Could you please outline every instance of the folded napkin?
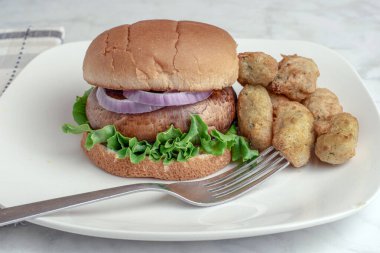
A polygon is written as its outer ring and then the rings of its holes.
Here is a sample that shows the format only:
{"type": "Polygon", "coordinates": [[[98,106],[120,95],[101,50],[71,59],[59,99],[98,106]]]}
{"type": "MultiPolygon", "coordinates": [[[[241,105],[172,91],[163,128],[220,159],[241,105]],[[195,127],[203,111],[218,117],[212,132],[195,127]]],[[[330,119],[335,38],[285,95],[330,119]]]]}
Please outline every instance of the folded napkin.
{"type": "Polygon", "coordinates": [[[33,27],[29,27],[25,29],[0,29],[0,97],[24,67],[36,56],[43,51],[55,46],[63,43],[64,35],[64,27],[41,27],[37,28],[33,27]]]}

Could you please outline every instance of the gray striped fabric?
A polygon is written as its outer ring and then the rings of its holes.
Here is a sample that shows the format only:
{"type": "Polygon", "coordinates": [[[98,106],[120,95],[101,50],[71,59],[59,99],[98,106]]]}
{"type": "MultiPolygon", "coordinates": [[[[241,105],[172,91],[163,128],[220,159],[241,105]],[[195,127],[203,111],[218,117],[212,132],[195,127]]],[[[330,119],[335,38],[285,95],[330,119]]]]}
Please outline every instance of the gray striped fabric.
{"type": "Polygon", "coordinates": [[[25,29],[0,29],[0,96],[1,96],[24,67],[36,56],[43,51],[55,46],[63,43],[64,35],[64,27],[49,27],[41,28],[29,27],[25,29]]]}

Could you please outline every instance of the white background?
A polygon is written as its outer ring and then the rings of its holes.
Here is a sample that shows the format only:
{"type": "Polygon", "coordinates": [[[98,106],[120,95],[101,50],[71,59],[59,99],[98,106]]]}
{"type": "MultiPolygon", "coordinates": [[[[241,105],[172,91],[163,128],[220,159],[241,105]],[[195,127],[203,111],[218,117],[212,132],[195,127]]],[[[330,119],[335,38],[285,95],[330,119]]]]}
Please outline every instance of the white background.
{"type": "MultiPolygon", "coordinates": [[[[380,1],[356,1],[352,0],[328,1],[305,1],[301,0],[273,1],[212,1],[208,0],[178,1],[157,0],[153,1],[41,1],[0,1],[0,28],[24,28],[28,26],[64,26],[66,30],[66,42],[92,39],[98,34],[108,28],[125,23],[131,23],[142,19],[163,18],[182,20],[194,20],[206,22],[219,26],[229,31],[235,38],[293,39],[312,41],[336,50],[352,63],[363,79],[378,107],[380,106],[380,51],[378,46],[380,39],[380,1]]],[[[259,237],[209,242],[148,242],[126,241],[94,238],[61,232],[31,224],[0,228],[0,252],[148,252],[259,252],[364,252],[380,252],[380,198],[378,195],[368,207],[356,215],[334,223],[297,231],[259,237]]]]}

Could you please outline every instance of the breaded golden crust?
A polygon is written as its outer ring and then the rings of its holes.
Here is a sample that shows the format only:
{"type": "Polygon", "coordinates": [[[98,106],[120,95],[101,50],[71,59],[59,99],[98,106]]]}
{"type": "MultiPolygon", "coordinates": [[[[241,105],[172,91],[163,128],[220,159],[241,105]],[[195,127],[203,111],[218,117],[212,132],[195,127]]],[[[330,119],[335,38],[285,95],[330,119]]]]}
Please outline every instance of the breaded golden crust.
{"type": "Polygon", "coordinates": [[[262,52],[246,52],[238,54],[239,62],[239,73],[238,82],[243,85],[250,84],[255,85],[253,84],[261,85],[265,87],[271,82],[273,81],[277,73],[278,69],[278,64],[276,60],[271,56],[262,52]]]}
{"type": "Polygon", "coordinates": [[[317,88],[316,91],[303,101],[303,104],[311,111],[314,116],[315,120],[314,125],[314,129],[317,135],[318,136],[327,132],[330,124],[331,118],[335,115],[342,112],[343,110],[342,106],[340,105],[338,97],[332,92],[328,89],[324,88],[317,88]]]}
{"type": "Polygon", "coordinates": [[[319,71],[317,66],[313,60],[311,59],[295,55],[286,56],[282,54],[283,58],[279,64],[279,69],[277,75],[269,87],[271,91],[277,94],[282,94],[288,97],[289,99],[297,101],[301,101],[315,91],[316,87],[316,82],[319,75],[319,71]]]}
{"type": "Polygon", "coordinates": [[[313,123],[314,119],[312,114],[306,107],[299,103],[294,101],[280,103],[278,107],[274,111],[275,118],[273,125],[273,138],[272,143],[275,148],[281,152],[294,167],[300,167],[304,165],[309,161],[311,152],[314,142],[314,138],[313,123]]]}
{"type": "Polygon", "coordinates": [[[273,114],[272,105],[267,90],[263,87],[259,85],[246,85],[240,93],[238,99],[238,122],[240,133],[249,139],[252,147],[261,151],[265,149],[271,145],[272,137],[272,128],[273,114]]]}
{"type": "Polygon", "coordinates": [[[355,149],[357,144],[359,127],[358,121],[355,117],[348,113],[340,113],[333,116],[331,120],[331,124],[330,127],[326,133],[318,137],[315,148],[315,154],[321,161],[332,164],[341,164],[347,161],[355,155],[355,149]]]}
{"type": "Polygon", "coordinates": [[[282,95],[278,95],[271,92],[268,92],[268,93],[270,97],[273,109],[277,108],[278,107],[280,103],[290,101],[286,96],[282,95]]]}

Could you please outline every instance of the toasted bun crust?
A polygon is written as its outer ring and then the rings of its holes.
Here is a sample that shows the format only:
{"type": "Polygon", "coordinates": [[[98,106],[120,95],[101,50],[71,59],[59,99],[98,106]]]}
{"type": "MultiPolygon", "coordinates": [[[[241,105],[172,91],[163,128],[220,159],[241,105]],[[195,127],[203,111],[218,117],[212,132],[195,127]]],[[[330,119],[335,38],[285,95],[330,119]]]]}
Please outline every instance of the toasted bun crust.
{"type": "Polygon", "coordinates": [[[172,125],[184,132],[188,132],[190,125],[190,120],[191,114],[198,114],[211,129],[216,129],[224,133],[229,129],[235,117],[236,108],[235,103],[236,96],[232,88],[230,87],[222,90],[217,90],[207,99],[197,103],[188,105],[172,107],[167,107],[153,112],[138,114],[120,114],[108,111],[101,107],[98,102],[95,95],[96,89],[92,91],[88,98],[86,108],[86,113],[92,128],[97,129],[101,128],[107,125],[115,125],[116,129],[125,136],[136,137],[140,140],[145,140],[150,142],[154,142],[158,133],[166,131],[172,125]]]}
{"type": "Polygon", "coordinates": [[[84,151],[91,161],[98,167],[111,174],[122,177],[146,177],[167,180],[188,180],[200,178],[211,174],[223,168],[229,164],[231,160],[231,155],[230,151],[225,151],[223,155],[217,156],[206,154],[198,155],[185,162],[173,162],[169,165],[165,165],[161,162],[155,162],[147,159],[137,164],[132,164],[129,158],[121,159],[116,158],[115,153],[108,150],[104,145],[96,144],[89,152],[84,146],[87,135],[85,132],[82,138],[81,145],[84,151]]]}
{"type": "Polygon", "coordinates": [[[83,68],[84,79],[91,84],[106,88],[120,90],[130,90],[134,89],[160,91],[174,90],[181,91],[201,91],[219,89],[230,86],[238,79],[238,60],[236,50],[237,45],[233,38],[223,29],[203,23],[188,21],[156,20],[146,20],[129,25],[124,25],[113,28],[104,32],[94,39],[87,51],[84,59],[83,68]]]}

